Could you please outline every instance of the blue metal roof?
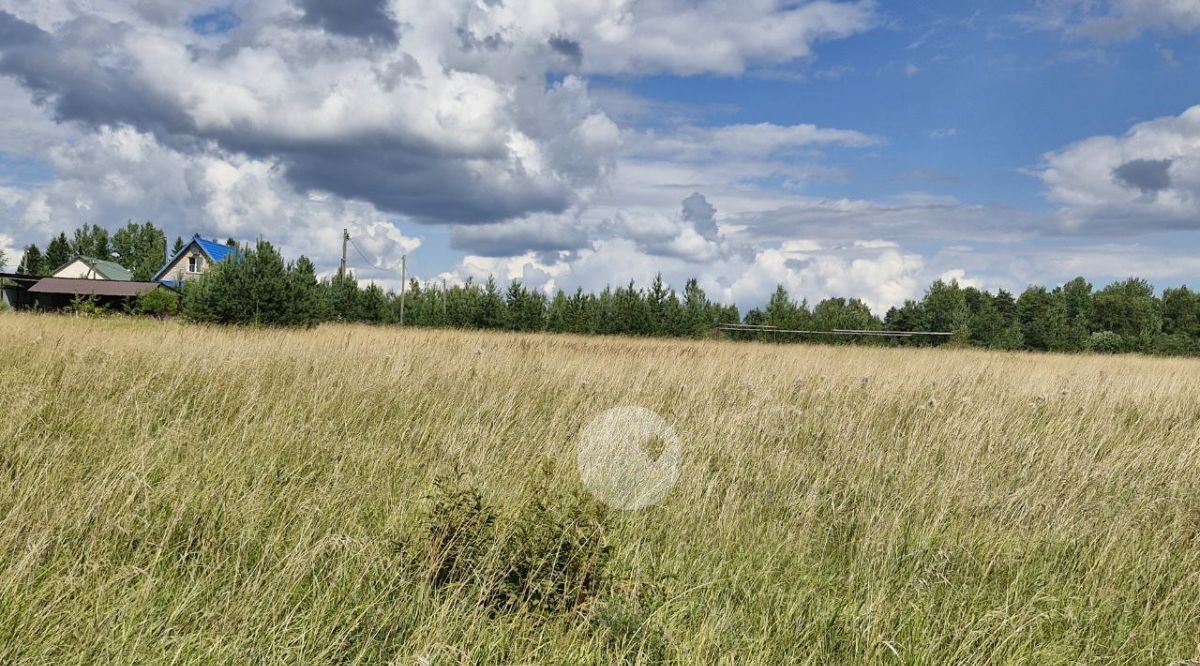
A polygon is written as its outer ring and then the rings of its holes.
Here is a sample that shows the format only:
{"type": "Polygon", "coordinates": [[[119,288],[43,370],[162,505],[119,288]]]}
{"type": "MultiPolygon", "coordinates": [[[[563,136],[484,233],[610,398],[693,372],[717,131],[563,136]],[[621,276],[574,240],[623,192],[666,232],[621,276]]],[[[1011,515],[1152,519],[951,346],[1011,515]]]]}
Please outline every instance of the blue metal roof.
{"type": "Polygon", "coordinates": [[[195,243],[206,256],[210,262],[215,263],[219,262],[232,254],[236,256],[237,252],[235,248],[195,235],[180,251],[173,254],[155,275],[155,281],[161,281],[162,274],[185,252],[195,243]]]}
{"type": "Polygon", "coordinates": [[[203,250],[211,262],[215,263],[219,262],[236,251],[227,245],[202,238],[196,235],[193,239],[203,250]]]}

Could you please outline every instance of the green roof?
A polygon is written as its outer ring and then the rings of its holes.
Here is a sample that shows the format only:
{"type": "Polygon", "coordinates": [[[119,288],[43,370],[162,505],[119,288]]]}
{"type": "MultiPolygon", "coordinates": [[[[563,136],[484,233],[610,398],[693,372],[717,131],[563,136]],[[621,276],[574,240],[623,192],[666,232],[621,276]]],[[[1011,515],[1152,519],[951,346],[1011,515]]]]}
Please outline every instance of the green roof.
{"type": "Polygon", "coordinates": [[[92,266],[97,272],[111,280],[133,281],[133,276],[132,272],[119,264],[111,261],[103,260],[92,260],[92,266]]]}
{"type": "MultiPolygon", "coordinates": [[[[108,280],[123,281],[133,281],[133,276],[132,272],[115,262],[83,256],[78,256],[66,265],[76,260],[82,261],[86,264],[99,275],[108,280]]],[[[56,274],[65,267],[65,265],[56,269],[52,274],[56,274]]]]}

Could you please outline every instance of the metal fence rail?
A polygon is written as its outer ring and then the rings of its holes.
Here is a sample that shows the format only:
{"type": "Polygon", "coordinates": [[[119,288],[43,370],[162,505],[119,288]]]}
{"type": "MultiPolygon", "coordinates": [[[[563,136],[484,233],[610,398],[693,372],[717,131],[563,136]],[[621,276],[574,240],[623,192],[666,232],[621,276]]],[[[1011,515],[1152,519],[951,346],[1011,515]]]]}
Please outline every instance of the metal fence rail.
{"type": "Polygon", "coordinates": [[[950,337],[954,333],[946,332],[928,332],[924,331],[912,332],[895,332],[887,331],[835,329],[831,331],[822,331],[787,329],[770,326],[743,324],[721,324],[714,327],[716,331],[780,334],[791,335],[859,336],[864,337],[909,338],[920,336],[935,337],[950,337]]]}

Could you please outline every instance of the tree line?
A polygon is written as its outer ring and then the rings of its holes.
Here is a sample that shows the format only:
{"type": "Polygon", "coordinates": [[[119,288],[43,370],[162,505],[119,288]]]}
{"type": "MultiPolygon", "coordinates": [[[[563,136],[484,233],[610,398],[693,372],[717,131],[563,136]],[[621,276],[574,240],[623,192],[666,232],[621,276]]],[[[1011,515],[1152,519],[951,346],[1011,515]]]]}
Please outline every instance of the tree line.
{"type": "MultiPolygon", "coordinates": [[[[803,331],[950,332],[948,338],[832,338],[739,331],[724,333],[731,338],[782,342],[815,340],[840,344],[957,345],[1009,350],[1200,355],[1200,295],[1186,287],[1166,289],[1160,296],[1147,281],[1133,277],[1097,289],[1082,276],[1054,289],[1032,285],[1017,296],[1002,289],[995,293],[941,280],[934,282],[919,300],[910,300],[879,317],[860,299],[828,298],[811,306],[778,287],[765,306],[747,311],[711,300],[694,278],[679,293],[659,276],[645,289],[632,283],[594,293],[557,291],[552,297],[515,280],[503,287],[493,278],[449,286],[411,280],[400,293],[373,283],[363,286],[350,272],[319,280],[312,262],[304,256],[289,264],[269,242],[262,241],[239,248],[235,259],[221,262],[200,278],[185,285],[183,316],[197,322],[275,326],[313,326],[323,322],[360,322],[373,324],[583,334],[677,337],[708,337],[718,325],[740,323],[803,331]]],[[[38,275],[37,268],[66,261],[75,254],[104,257],[107,249],[139,279],[149,279],[162,264],[167,237],[151,223],[130,223],[113,235],[94,225],[54,238],[43,255],[35,246],[27,247],[18,271],[38,275]]]]}
{"type": "MultiPolygon", "coordinates": [[[[35,276],[50,274],[78,256],[82,256],[115,262],[131,272],[135,281],[150,281],[165,262],[169,254],[166,233],[150,221],[139,223],[128,221],[126,225],[112,233],[100,225],[86,224],[74,230],[70,237],[65,231],[51,239],[44,251],[35,244],[27,245],[16,268],[18,274],[35,276]]],[[[178,236],[171,247],[170,254],[179,252],[186,243],[178,236]]]]}
{"type": "Polygon", "coordinates": [[[995,293],[941,280],[934,282],[920,300],[911,300],[879,317],[860,299],[828,298],[811,307],[779,286],[765,306],[741,314],[737,306],[712,301],[694,278],[679,293],[659,276],[644,290],[633,283],[592,293],[559,291],[551,297],[516,280],[503,287],[494,279],[448,286],[411,280],[401,293],[372,283],[363,287],[351,273],[318,280],[311,262],[304,257],[287,265],[270,244],[262,242],[242,251],[242,261],[227,261],[187,287],[185,315],[195,321],[309,326],[328,321],[533,332],[668,337],[701,337],[711,335],[716,326],[740,323],[803,331],[950,332],[950,338],[828,338],[743,331],[725,331],[726,337],[783,342],[817,340],[836,343],[926,345],[947,344],[1009,350],[1116,353],[1200,354],[1200,295],[1185,287],[1166,289],[1160,297],[1147,281],[1132,277],[1097,290],[1082,277],[1054,289],[1033,285],[1017,296],[1001,289],[995,293]]]}

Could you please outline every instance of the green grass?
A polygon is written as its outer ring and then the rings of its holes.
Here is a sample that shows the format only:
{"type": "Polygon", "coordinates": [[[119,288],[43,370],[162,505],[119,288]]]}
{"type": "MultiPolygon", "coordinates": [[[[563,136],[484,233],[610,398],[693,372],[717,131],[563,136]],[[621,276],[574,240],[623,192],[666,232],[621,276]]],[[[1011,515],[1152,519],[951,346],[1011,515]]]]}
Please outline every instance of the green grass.
{"type": "Polygon", "coordinates": [[[1170,663],[1200,659],[1200,361],[526,336],[330,326],[298,332],[223,330],[164,323],[6,314],[0,315],[0,372],[5,414],[0,423],[0,662],[737,663],[1170,663]],[[485,603],[486,583],[436,584],[419,562],[428,553],[435,479],[458,475],[498,516],[481,556],[493,568],[514,552],[513,536],[569,527],[575,515],[562,504],[582,491],[575,467],[575,437],[592,417],[624,404],[648,407],[671,423],[686,446],[679,484],[661,505],[637,512],[601,511],[608,579],[585,604],[558,612],[485,603]],[[566,520],[528,527],[539,499],[566,520]]]}

